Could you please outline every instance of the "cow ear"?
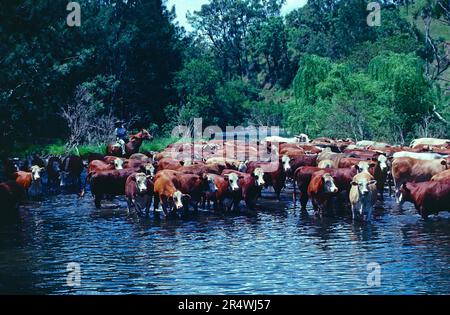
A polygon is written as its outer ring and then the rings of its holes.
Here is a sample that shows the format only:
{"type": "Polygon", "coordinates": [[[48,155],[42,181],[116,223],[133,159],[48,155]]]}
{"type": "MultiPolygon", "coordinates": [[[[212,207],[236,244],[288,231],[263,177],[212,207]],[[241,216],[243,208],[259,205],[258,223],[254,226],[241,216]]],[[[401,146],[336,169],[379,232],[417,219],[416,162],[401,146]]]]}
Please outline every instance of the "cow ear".
{"type": "Polygon", "coordinates": [[[229,178],[229,176],[227,175],[222,176],[224,177],[224,179],[228,180],[229,178]]]}
{"type": "Polygon", "coordinates": [[[358,185],[358,183],[354,181],[351,181],[351,185],[356,186],[358,185]]]}
{"type": "Polygon", "coordinates": [[[378,164],[376,163],[371,163],[370,162],[369,167],[374,167],[378,164]]]}
{"type": "Polygon", "coordinates": [[[369,183],[369,185],[374,185],[378,182],[375,180],[371,180],[369,183]]]}
{"type": "Polygon", "coordinates": [[[240,179],[244,179],[244,177],[245,176],[241,175],[237,177],[240,179]]]}

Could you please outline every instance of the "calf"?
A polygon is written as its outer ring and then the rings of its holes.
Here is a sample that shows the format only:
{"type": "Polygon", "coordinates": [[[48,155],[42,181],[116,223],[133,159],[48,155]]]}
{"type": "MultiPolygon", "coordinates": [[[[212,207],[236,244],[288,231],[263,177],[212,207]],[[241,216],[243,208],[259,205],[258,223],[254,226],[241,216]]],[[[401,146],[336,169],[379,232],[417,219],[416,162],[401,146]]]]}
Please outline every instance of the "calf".
{"type": "Polygon", "coordinates": [[[398,203],[401,204],[399,200],[400,188],[404,182],[422,182],[431,180],[432,177],[442,171],[446,170],[448,166],[446,159],[426,160],[420,160],[412,158],[404,157],[406,158],[398,158],[393,161],[392,168],[392,172],[396,193],[396,198],[398,203]]]}
{"type": "Polygon", "coordinates": [[[365,221],[371,221],[373,208],[376,202],[377,194],[376,185],[376,180],[374,180],[373,176],[366,172],[362,172],[354,176],[354,177],[351,183],[352,185],[349,195],[350,205],[351,203],[352,216],[353,220],[356,220],[358,215],[365,221]]]}
{"type": "Polygon", "coordinates": [[[328,209],[329,201],[332,197],[338,193],[338,189],[335,184],[333,177],[329,173],[325,173],[317,172],[313,176],[308,187],[308,195],[312,202],[315,213],[323,215],[328,209]]]}
{"type": "Polygon", "coordinates": [[[128,209],[130,212],[133,207],[138,213],[142,214],[142,209],[145,209],[145,214],[148,215],[150,209],[153,196],[153,182],[151,181],[149,176],[144,173],[136,173],[129,176],[128,177],[125,184],[125,195],[127,199],[128,209]]]}
{"type": "Polygon", "coordinates": [[[410,183],[403,183],[400,189],[400,194],[399,198],[402,203],[407,201],[413,203],[416,209],[422,217],[423,219],[427,219],[430,214],[438,214],[439,211],[450,211],[450,181],[434,181],[432,182],[410,183]]]}

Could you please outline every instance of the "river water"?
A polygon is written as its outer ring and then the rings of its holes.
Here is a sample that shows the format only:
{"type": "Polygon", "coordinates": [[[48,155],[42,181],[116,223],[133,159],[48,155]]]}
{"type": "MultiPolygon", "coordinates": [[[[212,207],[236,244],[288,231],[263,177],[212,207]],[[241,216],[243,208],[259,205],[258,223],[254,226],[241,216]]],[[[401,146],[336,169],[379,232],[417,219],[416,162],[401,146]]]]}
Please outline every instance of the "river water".
{"type": "Polygon", "coordinates": [[[289,190],[283,194],[281,203],[272,199],[273,194],[269,190],[260,201],[257,212],[243,211],[239,214],[225,215],[204,210],[187,218],[176,220],[163,220],[146,219],[127,213],[125,199],[114,199],[115,206],[96,211],[89,193],[83,200],[74,195],[62,195],[47,197],[40,201],[28,202],[20,208],[19,219],[3,221],[0,226],[0,293],[41,294],[329,294],[450,294],[450,213],[442,213],[424,222],[409,203],[400,211],[389,197],[376,208],[374,221],[370,224],[353,223],[348,216],[321,219],[311,214],[306,216],[293,209],[289,190]],[[72,270],[67,269],[69,263],[79,264],[79,286],[72,286],[72,270]]]}

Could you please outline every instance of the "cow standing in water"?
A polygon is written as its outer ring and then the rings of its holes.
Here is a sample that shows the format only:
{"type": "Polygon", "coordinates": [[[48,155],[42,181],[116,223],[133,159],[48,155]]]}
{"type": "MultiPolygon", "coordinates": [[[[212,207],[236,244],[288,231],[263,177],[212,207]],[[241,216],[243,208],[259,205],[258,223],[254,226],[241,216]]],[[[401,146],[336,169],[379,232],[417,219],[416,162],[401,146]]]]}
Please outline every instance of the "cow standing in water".
{"type": "Polygon", "coordinates": [[[80,156],[71,155],[64,158],[62,165],[61,180],[60,185],[65,188],[71,191],[75,191],[79,193],[81,189],[81,174],[84,168],[84,164],[80,156]]]}
{"type": "Polygon", "coordinates": [[[107,155],[122,157],[129,157],[134,154],[139,152],[139,150],[144,140],[150,140],[153,138],[147,130],[143,129],[138,133],[131,136],[129,141],[125,145],[124,149],[126,154],[123,154],[121,144],[109,144],[107,147],[107,155]]]}
{"type": "Polygon", "coordinates": [[[19,185],[23,187],[26,192],[28,196],[37,196],[42,194],[42,183],[41,174],[42,168],[36,165],[31,167],[31,172],[19,171],[15,173],[15,180],[19,185]]]}

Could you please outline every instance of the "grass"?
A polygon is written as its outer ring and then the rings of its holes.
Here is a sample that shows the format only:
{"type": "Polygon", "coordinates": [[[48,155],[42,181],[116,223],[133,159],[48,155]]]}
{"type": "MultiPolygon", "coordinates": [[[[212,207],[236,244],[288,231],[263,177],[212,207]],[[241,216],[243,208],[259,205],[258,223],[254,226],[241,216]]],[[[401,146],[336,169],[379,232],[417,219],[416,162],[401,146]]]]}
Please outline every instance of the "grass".
{"type": "MultiPolygon", "coordinates": [[[[23,157],[28,156],[33,154],[46,155],[67,155],[65,154],[78,155],[84,157],[89,153],[93,153],[106,154],[106,144],[98,145],[94,144],[86,145],[81,145],[67,153],[65,144],[63,140],[58,140],[51,144],[45,145],[31,145],[20,147],[15,150],[13,154],[14,157],[23,157]]],[[[174,143],[179,140],[179,138],[169,137],[161,137],[153,140],[144,142],[140,149],[140,152],[153,151],[161,151],[167,147],[170,144],[174,143]]]]}
{"type": "Polygon", "coordinates": [[[179,138],[173,137],[159,137],[161,138],[156,138],[150,141],[144,142],[140,148],[140,152],[153,151],[160,151],[164,150],[167,146],[180,140],[179,138]]]}

